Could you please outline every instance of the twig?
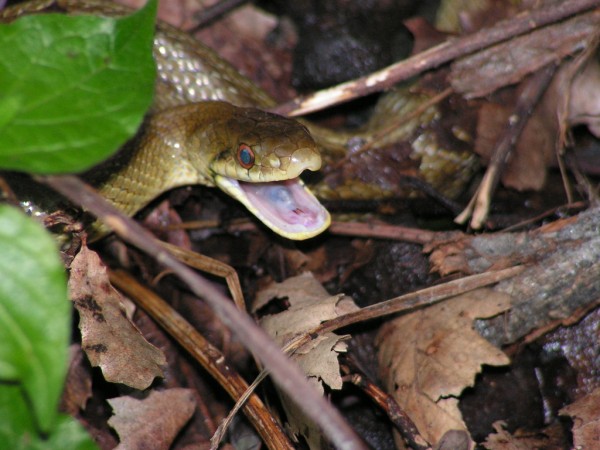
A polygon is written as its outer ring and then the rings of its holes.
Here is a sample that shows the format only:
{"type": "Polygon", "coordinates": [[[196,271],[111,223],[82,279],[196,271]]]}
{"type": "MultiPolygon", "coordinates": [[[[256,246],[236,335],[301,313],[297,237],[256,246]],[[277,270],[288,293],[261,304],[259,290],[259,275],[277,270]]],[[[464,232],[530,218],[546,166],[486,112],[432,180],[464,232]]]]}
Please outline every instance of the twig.
{"type": "Polygon", "coordinates": [[[492,197],[499,182],[504,169],[520,136],[525,127],[532,112],[550,83],[556,70],[556,66],[554,63],[547,66],[527,81],[525,88],[518,101],[513,114],[509,117],[507,125],[497,145],[485,174],[475,194],[465,209],[456,217],[455,222],[463,224],[471,217],[470,226],[476,230],[481,228],[488,215],[492,197]]]}
{"type": "Polygon", "coordinates": [[[348,235],[358,237],[363,237],[385,239],[398,240],[421,244],[426,244],[439,237],[443,233],[420,229],[394,225],[353,222],[333,222],[328,231],[333,234],[338,235],[348,235]]]}
{"type": "Polygon", "coordinates": [[[566,213],[572,215],[582,210],[588,206],[587,202],[579,201],[580,202],[569,203],[546,210],[535,216],[530,218],[506,227],[500,230],[500,231],[504,233],[517,231],[533,224],[541,222],[542,220],[552,216],[563,215],[566,213]]]}
{"type": "MultiPolygon", "coordinates": [[[[109,273],[111,283],[126,294],[145,311],[206,369],[209,374],[222,386],[235,401],[247,390],[248,386],[241,376],[230,367],[222,353],[212,345],[188,322],[161,298],[152,291],[139,284],[136,280],[124,271],[116,270],[109,273]]],[[[264,404],[257,395],[250,396],[244,406],[244,411],[252,424],[267,446],[273,450],[286,449],[291,450],[295,449],[284,432],[278,425],[264,404]]]]}
{"type": "Polygon", "coordinates": [[[101,197],[90,187],[74,176],[41,176],[36,179],[48,185],[69,199],[92,213],[117,233],[120,237],[153,257],[160,263],[173,270],[189,287],[194,294],[202,298],[211,306],[215,313],[249,350],[258,356],[270,373],[275,383],[297,404],[299,408],[319,426],[334,445],[343,450],[366,449],[365,445],[355,432],[345,421],[337,410],[315,391],[297,365],[288,359],[266,333],[255,324],[248,315],[244,314],[208,281],[178,261],[156,242],[149,232],[131,219],[125,216],[101,197]]]}
{"type": "Polygon", "coordinates": [[[469,276],[448,282],[441,285],[427,288],[360,309],[324,322],[302,335],[291,340],[284,348],[286,353],[296,350],[320,335],[354,324],[393,314],[410,311],[440,302],[447,299],[500,281],[517,275],[525,269],[522,265],[506,269],[469,276]]]}
{"type": "Polygon", "coordinates": [[[196,15],[197,23],[190,32],[193,33],[202,29],[239,6],[240,6],[249,0],[222,0],[214,4],[205,8],[196,15]]]}
{"type": "Polygon", "coordinates": [[[240,310],[245,311],[247,306],[245,302],[238,275],[234,268],[227,264],[213,258],[177,246],[166,242],[158,241],[164,247],[180,261],[189,266],[225,279],[228,288],[234,302],[240,310]]]}
{"type": "Polygon", "coordinates": [[[431,450],[431,446],[427,442],[420,434],[415,424],[403,410],[393,397],[385,392],[364,374],[360,370],[352,359],[348,357],[345,362],[350,366],[341,365],[342,371],[347,374],[346,379],[361,389],[386,413],[388,417],[400,433],[411,449],[416,450],[431,450]]]}
{"type": "MultiPolygon", "coordinates": [[[[296,350],[325,333],[332,332],[340,328],[357,323],[388,315],[415,310],[415,309],[440,302],[454,296],[495,283],[514,276],[524,271],[523,265],[502,270],[469,276],[408,294],[346,314],[324,322],[312,329],[290,340],[283,348],[285,354],[293,354],[296,350]]],[[[228,416],[230,418],[237,413],[245,401],[259,384],[268,374],[267,370],[263,369],[252,383],[249,388],[233,407],[228,416]]]]}
{"type": "Polygon", "coordinates": [[[500,22],[492,27],[483,29],[470,35],[459,38],[454,38],[411,57],[367,76],[326,89],[307,96],[303,96],[273,108],[272,111],[284,115],[296,116],[314,112],[335,104],[346,102],[359,97],[386,89],[401,81],[406,80],[425,71],[439,66],[455,59],[552,23],[562,20],[600,5],[599,0],[570,0],[551,7],[532,11],[500,22]]]}

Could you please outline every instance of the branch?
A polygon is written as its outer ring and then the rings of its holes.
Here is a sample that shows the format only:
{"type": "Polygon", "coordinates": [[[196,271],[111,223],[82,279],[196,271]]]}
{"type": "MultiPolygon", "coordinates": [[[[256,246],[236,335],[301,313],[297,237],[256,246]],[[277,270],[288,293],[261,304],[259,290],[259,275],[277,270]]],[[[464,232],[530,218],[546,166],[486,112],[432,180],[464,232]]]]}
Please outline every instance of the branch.
{"type": "MultiPolygon", "coordinates": [[[[238,373],[231,367],[223,354],[206,340],[200,333],[165,301],[152,291],[139,284],[135,279],[122,270],[109,271],[111,283],[123,292],[145,311],[179,343],[188,353],[194,357],[227,392],[233,400],[237,400],[247,389],[248,385],[238,373]]],[[[293,446],[277,422],[257,395],[250,396],[244,406],[244,411],[248,419],[269,449],[274,450],[294,450],[293,446]]]]}
{"type": "Polygon", "coordinates": [[[497,143],[486,172],[475,194],[465,209],[455,219],[456,223],[463,224],[470,218],[470,226],[474,229],[480,229],[483,225],[488,216],[493,195],[519,138],[524,130],[533,111],[552,80],[557,66],[552,63],[528,80],[523,91],[500,139],[497,143]]]}
{"type": "Polygon", "coordinates": [[[381,91],[391,87],[399,82],[415,76],[427,70],[432,69],[455,59],[507,40],[514,37],[562,20],[596,7],[600,6],[600,0],[569,0],[549,8],[545,8],[522,14],[500,22],[492,27],[483,29],[473,34],[458,38],[453,38],[443,43],[367,76],[326,89],[307,96],[303,96],[273,108],[271,111],[282,115],[297,116],[317,111],[336,104],[346,102],[365,95],[381,91]]]}
{"type": "Polygon", "coordinates": [[[299,407],[304,413],[320,426],[324,433],[336,447],[342,450],[366,449],[365,445],[336,409],[314,390],[298,366],[287,358],[269,336],[252,321],[250,317],[242,312],[209,282],[178,261],[156,242],[150,233],[132,219],[125,216],[88,186],[75,176],[37,176],[37,181],[45,183],[64,196],[92,213],[117,233],[121,238],[155,258],[158,262],[173,270],[195,295],[203,299],[211,306],[215,313],[231,330],[246,347],[258,357],[270,372],[273,379],[299,407]]]}

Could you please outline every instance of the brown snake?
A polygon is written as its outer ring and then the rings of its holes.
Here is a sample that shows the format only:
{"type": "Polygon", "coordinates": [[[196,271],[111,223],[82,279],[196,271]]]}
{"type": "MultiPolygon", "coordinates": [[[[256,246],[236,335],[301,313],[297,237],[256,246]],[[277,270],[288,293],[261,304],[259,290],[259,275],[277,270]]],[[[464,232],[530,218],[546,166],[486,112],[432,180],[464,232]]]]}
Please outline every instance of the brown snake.
{"type": "MultiPolygon", "coordinates": [[[[351,138],[367,141],[379,129],[384,129],[393,117],[408,113],[417,107],[422,98],[405,90],[382,98],[369,125],[354,133],[336,133],[307,123],[317,145],[303,124],[249,107],[269,108],[276,104],[269,96],[240,74],[214,52],[175,28],[159,23],[156,29],[154,52],[158,73],[153,113],[138,135],[117,158],[119,164],[105,164],[89,173],[88,178],[104,196],[127,214],[133,215],[158,195],[174,187],[190,184],[217,186],[241,202],[272,230],[290,239],[306,239],[321,233],[330,223],[329,215],[298,177],[305,169],[317,170],[322,166],[318,148],[330,158],[347,153],[351,138]]],[[[434,187],[453,195],[461,189],[474,164],[471,153],[446,151],[426,127],[437,119],[436,108],[431,108],[392,130],[377,144],[383,148],[410,137],[410,158],[418,162],[420,175],[434,187]]],[[[66,13],[117,16],[131,12],[126,8],[109,2],[92,0],[34,0],[0,12],[0,21],[10,21],[22,15],[49,9],[66,13]]],[[[319,196],[332,198],[367,198],[373,195],[384,196],[393,191],[385,177],[378,174],[370,177],[348,177],[342,181],[328,179],[315,188],[319,196]]],[[[364,164],[368,171],[374,162],[366,159],[364,164]]]]}

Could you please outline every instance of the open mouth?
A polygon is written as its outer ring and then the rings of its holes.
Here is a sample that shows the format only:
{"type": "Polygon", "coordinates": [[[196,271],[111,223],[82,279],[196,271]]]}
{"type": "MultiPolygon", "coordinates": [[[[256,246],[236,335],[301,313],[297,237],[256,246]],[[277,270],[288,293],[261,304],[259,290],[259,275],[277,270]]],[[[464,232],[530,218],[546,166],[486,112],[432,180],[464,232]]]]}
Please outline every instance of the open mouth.
{"type": "Polygon", "coordinates": [[[330,224],[330,216],[328,212],[304,184],[300,178],[279,181],[256,183],[244,182],[218,175],[215,180],[219,187],[246,206],[254,215],[275,232],[287,238],[295,240],[303,240],[316,236],[325,230],[330,224]]]}

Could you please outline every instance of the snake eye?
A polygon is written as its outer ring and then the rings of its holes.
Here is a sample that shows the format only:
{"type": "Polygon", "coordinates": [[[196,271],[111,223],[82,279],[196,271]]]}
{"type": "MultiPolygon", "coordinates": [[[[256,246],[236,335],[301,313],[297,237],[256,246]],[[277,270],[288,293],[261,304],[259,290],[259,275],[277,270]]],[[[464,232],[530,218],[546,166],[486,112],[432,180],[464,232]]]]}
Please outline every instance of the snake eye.
{"type": "Polygon", "coordinates": [[[248,169],[252,168],[255,160],[255,156],[253,150],[246,144],[240,144],[238,148],[237,155],[237,159],[239,163],[243,168],[248,169]]]}

